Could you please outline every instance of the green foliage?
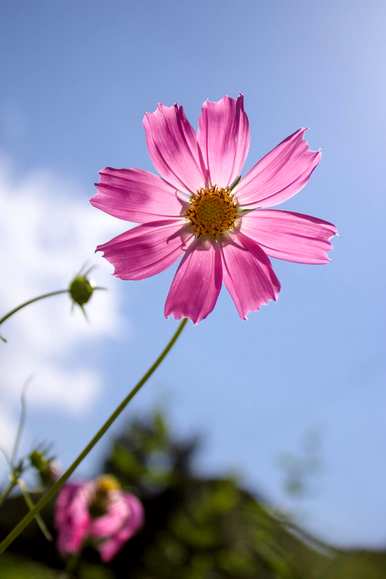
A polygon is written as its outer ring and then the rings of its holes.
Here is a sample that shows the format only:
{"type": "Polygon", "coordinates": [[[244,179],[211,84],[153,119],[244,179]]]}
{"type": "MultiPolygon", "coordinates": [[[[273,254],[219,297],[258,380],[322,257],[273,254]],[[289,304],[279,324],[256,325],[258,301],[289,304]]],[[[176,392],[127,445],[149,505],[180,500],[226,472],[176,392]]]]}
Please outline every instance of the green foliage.
{"type": "Polygon", "coordinates": [[[319,474],[321,469],[321,443],[319,433],[313,429],[305,433],[300,454],[295,454],[287,452],[281,454],[279,463],[284,475],[283,484],[284,482],[284,488],[288,494],[294,498],[299,498],[311,493],[312,484],[312,478],[319,474]]]}
{"type": "Polygon", "coordinates": [[[2,556],[0,565],[1,573],[1,579],[57,579],[57,574],[53,571],[42,565],[38,564],[19,556],[12,556],[7,554],[2,556]]]}
{"type": "MultiPolygon", "coordinates": [[[[300,530],[293,534],[290,524],[271,510],[264,502],[247,492],[232,478],[205,479],[196,475],[192,468],[192,458],[197,446],[197,440],[179,441],[171,433],[163,416],[157,412],[150,420],[134,420],[123,435],[114,441],[101,471],[116,477],[124,488],[138,495],[144,503],[146,518],[144,528],[131,540],[110,564],[102,565],[96,552],[90,547],[85,548],[78,569],[64,575],[68,579],[247,579],[385,579],[386,554],[313,548],[308,537],[303,539],[300,530]]],[[[0,559],[0,579],[62,579],[65,562],[61,560],[52,544],[46,543],[36,527],[31,525],[12,547],[13,552],[0,559]]],[[[0,533],[4,534],[20,517],[25,508],[19,496],[8,500],[0,511],[0,533]]],[[[52,508],[44,513],[45,520],[52,528],[52,508]]]]}

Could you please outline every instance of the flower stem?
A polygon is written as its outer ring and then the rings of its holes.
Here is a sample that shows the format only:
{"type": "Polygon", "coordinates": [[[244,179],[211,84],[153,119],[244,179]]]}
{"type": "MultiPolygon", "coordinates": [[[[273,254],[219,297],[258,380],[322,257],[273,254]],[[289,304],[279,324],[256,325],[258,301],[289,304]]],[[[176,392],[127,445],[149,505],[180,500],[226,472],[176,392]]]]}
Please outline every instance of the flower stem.
{"type": "MultiPolygon", "coordinates": [[[[36,506],[29,492],[28,488],[26,484],[22,479],[18,478],[17,483],[27,506],[30,511],[36,506]]],[[[49,541],[53,541],[51,534],[48,529],[40,514],[36,514],[35,519],[44,537],[49,541]]]]}
{"type": "Polygon", "coordinates": [[[15,481],[11,479],[6,487],[0,497],[0,506],[2,505],[9,496],[16,485],[16,483],[15,481]]]}
{"type": "Polygon", "coordinates": [[[69,289],[63,289],[42,294],[36,297],[26,301],[11,310],[2,317],[0,319],[0,325],[4,323],[8,319],[16,313],[25,307],[36,302],[47,298],[52,297],[63,294],[69,293],[69,289]]]}
{"type": "Polygon", "coordinates": [[[87,456],[97,443],[123,411],[129,403],[148,380],[166,357],[177,341],[187,323],[188,319],[183,319],[178,326],[172,337],[155,361],[149,368],[142,377],[121,402],[85,447],[74,461],[60,477],[40,499],[35,505],[14,528],[0,544],[0,554],[4,552],[7,548],[20,534],[26,527],[57,493],[79,465],[87,456]]]}

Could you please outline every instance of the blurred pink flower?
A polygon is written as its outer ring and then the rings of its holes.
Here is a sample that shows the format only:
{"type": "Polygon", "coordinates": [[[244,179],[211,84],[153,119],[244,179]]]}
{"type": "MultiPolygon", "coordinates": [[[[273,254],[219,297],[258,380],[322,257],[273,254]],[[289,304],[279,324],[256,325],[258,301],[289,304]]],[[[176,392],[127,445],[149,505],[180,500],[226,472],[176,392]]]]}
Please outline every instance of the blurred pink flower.
{"type": "Polygon", "coordinates": [[[159,104],[155,112],[145,114],[144,123],[149,154],[160,177],[141,169],[115,169],[108,167],[100,171],[100,181],[97,185],[97,192],[91,200],[92,205],[116,217],[141,224],[97,247],[115,267],[115,275],[121,279],[134,280],[146,278],[160,272],[182,257],[165,303],[165,316],[172,315],[177,319],[187,317],[197,323],[213,311],[223,282],[229,292],[241,317],[245,319],[249,312],[278,297],[280,286],[268,256],[300,263],[321,264],[329,261],[327,254],[331,247],[330,240],[336,232],[335,226],[317,218],[289,211],[266,209],[290,199],[305,186],[319,162],[321,154],[310,150],[304,138],[305,129],[300,129],[288,137],[263,157],[240,179],[240,174],[249,150],[250,139],[248,118],[244,110],[243,95],[235,99],[226,96],[216,102],[204,101],[197,132],[191,127],[180,105],[167,106],[159,104]]]}
{"type": "Polygon", "coordinates": [[[55,523],[58,533],[58,549],[62,555],[74,554],[80,552],[86,540],[92,540],[99,552],[103,561],[109,561],[114,557],[126,541],[132,537],[143,524],[144,516],[142,504],[137,497],[121,490],[118,483],[111,477],[105,476],[93,481],[66,484],[61,490],[56,501],[55,512],[55,523]]]}

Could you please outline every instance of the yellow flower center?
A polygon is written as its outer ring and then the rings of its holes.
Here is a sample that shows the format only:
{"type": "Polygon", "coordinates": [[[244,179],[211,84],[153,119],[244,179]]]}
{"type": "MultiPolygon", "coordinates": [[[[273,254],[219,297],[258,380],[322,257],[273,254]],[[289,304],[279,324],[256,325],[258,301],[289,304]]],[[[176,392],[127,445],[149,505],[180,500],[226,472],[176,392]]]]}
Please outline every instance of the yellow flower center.
{"type": "Polygon", "coordinates": [[[110,475],[103,475],[98,477],[96,481],[94,495],[89,505],[89,512],[92,518],[97,518],[104,515],[107,511],[109,503],[111,499],[112,493],[121,489],[121,487],[117,479],[110,475]]]}
{"type": "Polygon", "coordinates": [[[193,232],[197,238],[204,236],[216,241],[225,234],[233,229],[239,215],[237,202],[229,188],[220,188],[216,186],[209,187],[200,189],[191,196],[189,205],[185,212],[185,216],[190,222],[193,232]]]}
{"type": "Polygon", "coordinates": [[[107,493],[111,491],[119,490],[121,487],[117,479],[111,475],[103,475],[97,478],[96,485],[96,492],[102,494],[107,493]]]}

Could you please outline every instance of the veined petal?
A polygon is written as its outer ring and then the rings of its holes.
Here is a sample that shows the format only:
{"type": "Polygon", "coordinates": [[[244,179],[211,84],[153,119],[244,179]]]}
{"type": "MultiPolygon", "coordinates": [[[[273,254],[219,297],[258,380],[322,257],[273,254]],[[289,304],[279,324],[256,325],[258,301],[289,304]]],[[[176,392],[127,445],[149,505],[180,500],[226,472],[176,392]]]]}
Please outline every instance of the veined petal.
{"type": "Polygon", "coordinates": [[[268,207],[276,205],[285,201],[300,191],[307,183],[313,171],[320,161],[321,153],[310,150],[308,144],[304,139],[305,129],[299,129],[259,160],[241,180],[237,188],[236,194],[240,204],[249,207],[268,207]]]}
{"type": "Polygon", "coordinates": [[[113,264],[115,268],[114,275],[122,279],[132,280],[143,279],[161,272],[173,263],[183,252],[185,244],[189,242],[189,236],[184,229],[184,221],[166,221],[152,222],[138,226],[116,237],[110,241],[97,247],[97,251],[102,251],[105,258],[113,264]]]}
{"type": "Polygon", "coordinates": [[[201,322],[214,308],[221,289],[222,277],[221,255],[219,249],[211,243],[203,244],[197,241],[186,253],[176,273],[169,291],[165,306],[165,316],[173,315],[175,319],[189,318],[195,323],[201,322]]]}
{"type": "Polygon", "coordinates": [[[276,210],[255,210],[243,216],[241,222],[241,231],[248,237],[258,243],[269,256],[295,262],[313,264],[322,264],[329,262],[328,252],[331,248],[331,238],[337,233],[334,225],[326,221],[314,217],[293,212],[276,210]]]}
{"type": "Polygon", "coordinates": [[[176,104],[172,106],[165,106],[160,103],[154,113],[146,113],[143,120],[145,129],[148,150],[154,165],[162,177],[176,189],[192,193],[204,186],[206,179],[205,170],[195,133],[184,113],[183,107],[176,104]]]}
{"type": "Polygon", "coordinates": [[[229,243],[223,245],[222,250],[223,269],[224,283],[233,300],[241,318],[246,319],[249,312],[257,310],[264,304],[271,300],[276,300],[280,290],[280,283],[273,270],[269,259],[262,249],[253,241],[245,237],[241,232],[233,235],[229,243]]]}
{"type": "Polygon", "coordinates": [[[177,197],[176,190],[158,176],[146,171],[138,169],[115,169],[107,167],[99,172],[100,182],[96,184],[97,192],[91,199],[89,203],[103,211],[121,219],[139,223],[157,220],[167,217],[173,217],[180,216],[182,206],[177,197]]]}
{"type": "Polygon", "coordinates": [[[209,100],[204,102],[199,122],[199,128],[197,138],[208,170],[211,183],[220,187],[227,187],[239,176],[249,150],[250,139],[248,118],[244,110],[243,96],[241,95],[236,99],[226,96],[215,102],[209,100]]]}

